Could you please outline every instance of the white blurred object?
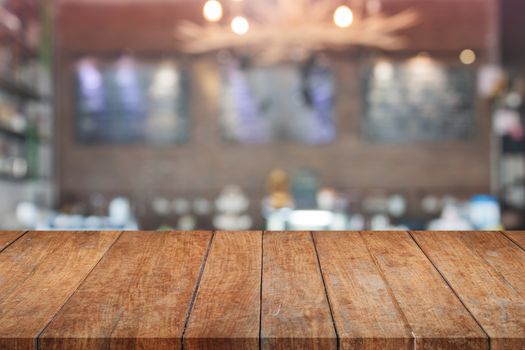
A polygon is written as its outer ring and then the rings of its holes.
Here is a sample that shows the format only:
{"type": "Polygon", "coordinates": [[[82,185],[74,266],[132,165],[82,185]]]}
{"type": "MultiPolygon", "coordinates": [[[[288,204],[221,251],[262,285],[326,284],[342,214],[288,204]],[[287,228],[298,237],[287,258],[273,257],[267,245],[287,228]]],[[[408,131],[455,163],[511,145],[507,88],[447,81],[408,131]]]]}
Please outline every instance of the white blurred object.
{"type": "Polygon", "coordinates": [[[292,230],[309,230],[330,229],[334,219],[334,215],[332,212],[324,210],[293,210],[289,216],[288,220],[289,228],[292,230]]]}
{"type": "Polygon", "coordinates": [[[317,195],[317,204],[320,210],[334,210],[336,206],[337,200],[337,195],[336,191],[330,188],[323,188],[321,189],[320,189],[317,195]]]}
{"type": "Polygon", "coordinates": [[[404,196],[403,196],[399,194],[396,194],[389,197],[388,202],[388,213],[392,216],[397,218],[402,216],[405,214],[407,206],[407,202],[404,196]]]}
{"type": "Polygon", "coordinates": [[[168,199],[160,197],[155,197],[152,203],[152,208],[154,213],[161,216],[165,216],[169,214],[170,212],[170,203],[168,199]]]}
{"type": "Polygon", "coordinates": [[[286,224],[289,216],[293,209],[287,208],[281,208],[279,209],[270,209],[265,212],[266,222],[266,229],[272,231],[281,231],[286,230],[286,224]]]}
{"type": "Polygon", "coordinates": [[[249,200],[245,195],[240,187],[233,185],[228,186],[224,187],[219,196],[215,201],[215,205],[218,211],[226,213],[241,213],[247,210],[249,206],[249,200]]]}
{"type": "Polygon", "coordinates": [[[473,226],[465,219],[461,215],[460,210],[457,205],[451,204],[446,204],[443,210],[440,218],[435,220],[431,221],[428,227],[429,230],[446,231],[457,230],[461,231],[466,230],[472,230],[473,226]]]}
{"type": "Polygon", "coordinates": [[[217,229],[226,230],[246,230],[252,227],[252,220],[250,216],[246,214],[242,214],[249,208],[249,200],[240,187],[233,185],[225,186],[216,200],[215,205],[218,212],[213,219],[213,224],[217,229]]]}
{"type": "Polygon", "coordinates": [[[348,219],[346,215],[342,213],[334,213],[332,223],[330,227],[330,230],[346,230],[348,226],[348,219]]]}
{"type": "Polygon", "coordinates": [[[83,226],[88,229],[92,229],[95,230],[103,228],[105,223],[103,218],[102,217],[94,216],[90,216],[84,219],[84,221],[83,226]]]}
{"type": "Polygon", "coordinates": [[[477,195],[472,198],[468,207],[468,216],[475,229],[484,230],[495,230],[500,228],[500,209],[498,201],[494,197],[487,195],[477,195]]]}
{"type": "Polygon", "coordinates": [[[213,220],[213,224],[217,229],[224,230],[248,230],[252,225],[252,219],[247,215],[241,215],[241,216],[233,214],[222,214],[220,215],[216,215],[213,220]]]}
{"type": "Polygon", "coordinates": [[[116,197],[110,202],[109,207],[109,218],[112,225],[119,226],[126,226],[129,222],[133,221],[130,204],[129,200],[123,197],[116,197]]]}
{"type": "Polygon", "coordinates": [[[191,215],[182,215],[184,216],[180,217],[177,223],[177,228],[178,230],[189,231],[194,230],[196,227],[196,222],[195,218],[191,215]]]}
{"type": "Polygon", "coordinates": [[[441,206],[440,207],[440,202],[438,198],[432,195],[428,195],[423,198],[421,202],[422,211],[428,214],[433,214],[438,212],[441,206]]]}
{"type": "Polygon", "coordinates": [[[35,204],[28,202],[22,202],[16,206],[16,216],[18,221],[23,225],[28,228],[33,228],[37,225],[39,217],[39,211],[35,204]]]}
{"type": "Polygon", "coordinates": [[[479,69],[478,76],[478,93],[483,97],[487,98],[492,97],[496,94],[498,87],[504,79],[504,72],[501,66],[494,65],[484,65],[479,69]]]}
{"type": "Polygon", "coordinates": [[[500,136],[510,135],[514,138],[518,138],[523,137],[523,133],[524,133],[519,114],[516,110],[504,108],[505,109],[499,109],[494,112],[493,121],[493,128],[496,134],[500,136]]]}
{"type": "Polygon", "coordinates": [[[381,214],[377,214],[372,217],[370,223],[370,229],[380,231],[389,230],[391,226],[390,227],[390,222],[388,217],[385,215],[381,214]]]}

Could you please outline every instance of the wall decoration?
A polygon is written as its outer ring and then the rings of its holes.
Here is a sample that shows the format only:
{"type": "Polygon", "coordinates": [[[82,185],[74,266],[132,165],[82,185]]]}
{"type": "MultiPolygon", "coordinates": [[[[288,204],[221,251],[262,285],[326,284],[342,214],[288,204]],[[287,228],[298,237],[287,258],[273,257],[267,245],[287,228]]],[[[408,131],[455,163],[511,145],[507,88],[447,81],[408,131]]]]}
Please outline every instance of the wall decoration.
{"type": "Polygon", "coordinates": [[[328,65],[313,60],[303,65],[291,64],[284,64],[265,66],[254,66],[242,67],[239,61],[229,60],[222,67],[223,84],[221,100],[222,106],[221,118],[223,134],[226,139],[232,141],[251,144],[263,144],[282,141],[294,141],[309,144],[327,144],[335,139],[335,127],[333,117],[333,103],[334,85],[331,72],[328,65]]]}
{"type": "Polygon", "coordinates": [[[380,142],[431,142],[436,141],[467,140],[474,134],[475,118],[476,79],[474,69],[463,66],[448,67],[425,56],[418,57],[402,62],[379,61],[365,71],[363,88],[364,96],[364,131],[367,139],[380,142]]]}
{"type": "Polygon", "coordinates": [[[85,58],[78,61],[75,68],[75,81],[76,97],[75,104],[77,140],[83,143],[133,143],[137,142],[154,143],[183,143],[189,138],[188,121],[188,93],[186,72],[173,60],[139,60],[128,57],[122,57],[116,60],[98,60],[91,58],[85,58]]]}
{"type": "Polygon", "coordinates": [[[329,1],[292,0],[254,1],[227,1],[209,0],[204,3],[203,16],[206,22],[196,22],[184,21],[177,26],[175,34],[181,51],[191,54],[199,54],[224,50],[231,50],[245,53],[258,62],[275,63],[289,60],[302,61],[312,55],[329,50],[344,50],[354,46],[374,47],[384,50],[397,50],[407,47],[408,39],[401,34],[403,30],[413,27],[420,21],[421,17],[414,9],[409,8],[394,14],[382,11],[381,0],[353,0],[348,6],[341,2],[329,1]]]}

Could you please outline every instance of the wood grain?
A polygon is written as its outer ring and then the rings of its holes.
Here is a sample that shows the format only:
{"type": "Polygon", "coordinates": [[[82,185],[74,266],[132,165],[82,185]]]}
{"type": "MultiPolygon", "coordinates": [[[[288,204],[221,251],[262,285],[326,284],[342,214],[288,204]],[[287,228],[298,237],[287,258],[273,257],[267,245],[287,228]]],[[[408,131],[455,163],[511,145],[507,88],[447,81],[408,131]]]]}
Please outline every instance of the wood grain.
{"type": "Polygon", "coordinates": [[[405,232],[362,232],[363,236],[370,252],[384,277],[408,322],[415,340],[414,347],[418,349],[486,349],[487,345],[486,335],[423,253],[409,235],[405,232]]]}
{"type": "Polygon", "coordinates": [[[184,340],[184,349],[259,349],[260,312],[260,299],[262,252],[262,232],[217,232],[214,237],[211,249],[201,281],[184,340]]]}
{"type": "Polygon", "coordinates": [[[315,232],[314,238],[318,253],[321,267],[340,340],[340,349],[387,350],[412,349],[413,340],[410,328],[395,299],[391,294],[381,272],[374,262],[360,233],[356,232],[315,232]]]}
{"type": "Polygon", "coordinates": [[[212,235],[208,232],[125,232],[47,328],[39,340],[39,349],[100,349],[104,348],[119,349],[179,349],[181,345],[182,333],[197,281],[212,235]]]}
{"type": "Polygon", "coordinates": [[[35,337],[40,333],[97,263],[118,236],[118,232],[30,232],[25,235],[0,253],[0,349],[35,349],[35,337]]]}
{"type": "Polygon", "coordinates": [[[336,335],[320,272],[316,254],[311,235],[305,232],[265,232],[263,240],[263,267],[261,331],[261,341],[262,349],[335,349],[337,345],[336,335]]]}
{"type": "Polygon", "coordinates": [[[523,249],[525,250],[525,231],[507,231],[503,233],[509,238],[523,249]]]}
{"type": "Polygon", "coordinates": [[[24,231],[0,231],[0,252],[10,244],[24,234],[24,231]]]}
{"type": "Polygon", "coordinates": [[[506,237],[498,232],[414,232],[413,235],[422,248],[441,272],[471,312],[491,338],[491,349],[525,349],[525,277],[523,273],[525,269],[525,252],[506,237]]]}
{"type": "Polygon", "coordinates": [[[488,335],[491,349],[525,349],[525,250],[521,246],[523,232],[317,232],[219,232],[214,235],[210,232],[52,232],[0,233],[1,237],[10,242],[0,253],[0,350],[61,349],[143,349],[259,349],[337,349],[375,350],[380,349],[488,349],[488,335]]]}

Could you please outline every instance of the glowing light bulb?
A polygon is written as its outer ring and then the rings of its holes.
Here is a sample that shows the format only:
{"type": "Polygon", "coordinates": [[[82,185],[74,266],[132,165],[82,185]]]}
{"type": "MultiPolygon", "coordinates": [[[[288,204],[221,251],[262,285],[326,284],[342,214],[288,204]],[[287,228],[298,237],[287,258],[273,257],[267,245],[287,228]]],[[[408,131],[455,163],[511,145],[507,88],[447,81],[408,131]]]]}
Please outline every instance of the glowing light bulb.
{"type": "Polygon", "coordinates": [[[338,27],[345,28],[349,27],[353,22],[354,17],[353,14],[352,10],[348,7],[344,5],[340,5],[335,11],[333,17],[334,22],[338,27]]]}
{"type": "Polygon", "coordinates": [[[205,4],[203,8],[203,15],[205,19],[211,22],[215,22],[219,21],[222,17],[223,15],[223,11],[222,6],[220,2],[216,0],[208,0],[205,4]]]}
{"type": "Polygon", "coordinates": [[[236,16],[231,22],[231,28],[234,33],[239,35],[243,35],[247,33],[249,30],[249,23],[247,19],[241,16],[236,16]]]}
{"type": "Polygon", "coordinates": [[[468,65],[474,63],[476,60],[476,55],[474,51],[469,49],[465,49],[460,53],[459,58],[462,63],[468,65]]]}

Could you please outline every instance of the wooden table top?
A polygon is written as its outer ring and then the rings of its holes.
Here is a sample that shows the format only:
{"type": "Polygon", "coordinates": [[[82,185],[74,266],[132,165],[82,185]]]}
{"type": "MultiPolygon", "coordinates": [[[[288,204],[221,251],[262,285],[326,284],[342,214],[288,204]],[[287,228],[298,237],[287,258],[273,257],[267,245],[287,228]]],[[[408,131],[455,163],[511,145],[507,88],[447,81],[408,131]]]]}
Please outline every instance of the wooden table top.
{"type": "Polygon", "coordinates": [[[260,349],[525,349],[525,232],[428,232],[14,232],[0,232],[0,349],[260,349]]]}

